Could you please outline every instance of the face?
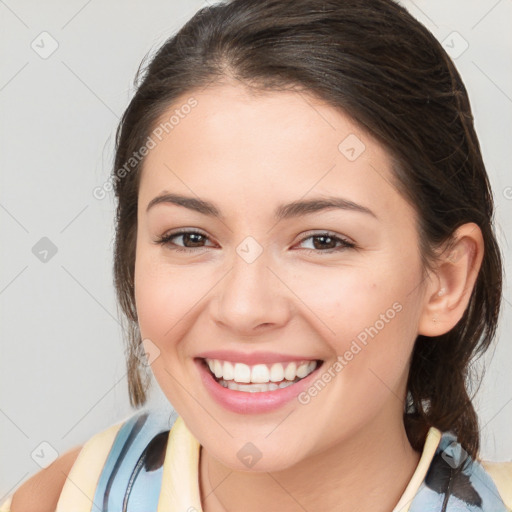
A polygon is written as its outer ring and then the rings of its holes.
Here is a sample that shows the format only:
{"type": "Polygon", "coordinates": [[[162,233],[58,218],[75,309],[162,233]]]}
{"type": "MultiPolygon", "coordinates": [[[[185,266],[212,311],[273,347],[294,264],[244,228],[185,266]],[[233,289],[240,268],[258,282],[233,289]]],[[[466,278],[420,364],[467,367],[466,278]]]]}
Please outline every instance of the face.
{"type": "Polygon", "coordinates": [[[239,85],[224,84],[181,97],[162,119],[167,121],[176,109],[184,113],[146,155],[139,192],[135,279],[135,296],[141,334],[153,359],[151,368],[159,385],[195,437],[211,455],[231,468],[249,469],[240,456],[251,441],[261,455],[256,469],[268,471],[283,469],[357,439],[361,444],[376,432],[401,426],[409,359],[418,330],[424,295],[415,211],[393,187],[391,163],[386,151],[343,113],[310,96],[292,91],[252,94],[239,85]],[[239,389],[225,388],[217,379],[227,384],[239,381],[239,389]],[[250,393],[248,379],[278,384],[254,384],[250,393]],[[206,364],[209,360],[218,375],[214,377],[206,364]],[[181,108],[189,102],[194,108],[181,108]]]}

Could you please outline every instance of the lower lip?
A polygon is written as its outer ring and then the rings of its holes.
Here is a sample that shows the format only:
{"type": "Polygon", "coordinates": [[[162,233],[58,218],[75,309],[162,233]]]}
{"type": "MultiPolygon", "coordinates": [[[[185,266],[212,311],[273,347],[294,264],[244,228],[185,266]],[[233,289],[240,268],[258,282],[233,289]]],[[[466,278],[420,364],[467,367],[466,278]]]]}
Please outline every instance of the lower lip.
{"type": "Polygon", "coordinates": [[[202,381],[204,385],[214,400],[223,407],[231,411],[241,414],[252,414],[269,412],[278,409],[295,398],[307,388],[316,377],[322,365],[320,362],[315,370],[306,377],[292,385],[272,391],[260,392],[248,392],[233,390],[224,387],[216,381],[203,359],[194,361],[197,364],[202,381]]]}

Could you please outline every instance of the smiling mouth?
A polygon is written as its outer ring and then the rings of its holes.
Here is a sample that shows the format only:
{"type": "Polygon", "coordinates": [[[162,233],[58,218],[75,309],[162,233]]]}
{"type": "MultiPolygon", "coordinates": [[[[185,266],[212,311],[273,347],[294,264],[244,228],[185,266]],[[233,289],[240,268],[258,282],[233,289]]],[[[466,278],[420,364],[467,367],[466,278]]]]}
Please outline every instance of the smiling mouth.
{"type": "Polygon", "coordinates": [[[323,360],[306,360],[295,362],[285,362],[281,363],[248,365],[243,363],[219,360],[206,358],[201,361],[217,383],[226,388],[232,390],[253,393],[274,391],[288,387],[307,377],[322,365],[323,360]]]}

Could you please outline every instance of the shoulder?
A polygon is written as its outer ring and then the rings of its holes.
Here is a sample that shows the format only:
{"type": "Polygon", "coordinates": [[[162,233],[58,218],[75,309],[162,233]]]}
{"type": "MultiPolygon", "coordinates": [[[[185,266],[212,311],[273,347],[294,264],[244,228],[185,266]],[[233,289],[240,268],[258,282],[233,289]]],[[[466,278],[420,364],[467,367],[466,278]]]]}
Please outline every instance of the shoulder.
{"type": "Polygon", "coordinates": [[[23,512],[29,510],[33,512],[53,512],[58,504],[59,497],[67,477],[83,446],[78,446],[68,451],[55,460],[51,465],[37,473],[25,482],[13,495],[11,505],[11,512],[23,512]]]}
{"type": "Polygon", "coordinates": [[[9,497],[0,506],[0,512],[25,512],[29,510],[33,512],[55,512],[63,491],[66,487],[66,482],[72,470],[75,471],[77,465],[81,459],[90,459],[91,448],[97,448],[101,441],[106,441],[107,445],[112,440],[124,421],[113,425],[95,434],[82,445],[77,446],[64,453],[46,468],[38,472],[26,481],[9,497]]]}
{"type": "Polygon", "coordinates": [[[508,507],[512,507],[512,462],[499,462],[483,461],[479,461],[487,473],[492,479],[503,501],[508,507]]]}
{"type": "MultiPolygon", "coordinates": [[[[107,490],[105,486],[115,473],[116,480],[124,480],[138,464],[141,453],[156,491],[161,475],[163,458],[165,453],[168,432],[177,417],[164,410],[143,410],[129,416],[92,436],[85,443],[66,452],[45,469],[39,472],[21,485],[9,499],[0,505],[0,512],[43,512],[68,509],[83,501],[89,504],[97,499],[107,490]],[[70,479],[75,485],[68,484],[68,474],[70,479]],[[80,488],[80,493],[77,492],[77,484],[80,488]]],[[[147,490],[147,480],[139,492],[147,490]]],[[[132,489],[132,485],[125,481],[126,488],[132,489]]],[[[144,476],[145,470],[139,476],[144,476]]],[[[119,490],[113,496],[119,495],[119,490]]]]}
{"type": "Polygon", "coordinates": [[[493,476],[500,477],[504,478],[512,484],[512,462],[497,462],[493,461],[479,460],[479,462],[483,465],[487,472],[493,476]]]}

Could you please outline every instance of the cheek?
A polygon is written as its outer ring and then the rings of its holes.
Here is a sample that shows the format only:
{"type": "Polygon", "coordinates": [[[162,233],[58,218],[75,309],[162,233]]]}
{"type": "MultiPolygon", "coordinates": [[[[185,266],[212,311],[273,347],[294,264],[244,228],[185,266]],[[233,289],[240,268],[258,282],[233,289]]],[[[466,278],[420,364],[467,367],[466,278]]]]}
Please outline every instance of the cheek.
{"type": "Polygon", "coordinates": [[[183,272],[166,268],[160,263],[146,254],[141,254],[136,261],[135,272],[135,296],[139,327],[142,339],[149,339],[156,348],[152,348],[156,355],[151,364],[151,371],[159,385],[174,407],[181,409],[182,403],[186,401],[180,381],[184,381],[185,375],[185,353],[180,352],[180,340],[185,339],[190,328],[189,315],[197,298],[193,297],[190,285],[186,284],[187,279],[183,272]]]}
{"type": "Polygon", "coordinates": [[[190,289],[183,285],[183,275],[178,271],[173,272],[166,268],[148,251],[142,249],[137,252],[135,268],[135,299],[139,324],[142,337],[151,339],[158,345],[172,327],[176,323],[178,318],[184,316],[186,307],[182,291],[190,289]]]}
{"type": "Polygon", "coordinates": [[[405,371],[417,332],[420,304],[417,293],[411,293],[415,282],[420,279],[420,271],[411,259],[407,267],[388,259],[388,264],[374,265],[370,268],[344,268],[338,272],[331,268],[323,268],[311,274],[305,272],[295,282],[294,291],[310,311],[308,315],[322,334],[324,342],[330,346],[333,360],[337,358],[343,368],[339,366],[331,372],[337,375],[343,374],[338,384],[351,381],[352,391],[383,388],[385,383],[392,389],[397,389],[405,371]]]}
{"type": "Polygon", "coordinates": [[[211,289],[218,278],[208,265],[197,265],[183,266],[169,265],[158,251],[150,251],[143,248],[137,254],[135,269],[135,298],[140,330],[142,337],[151,339],[163,352],[172,350],[174,344],[173,340],[180,340],[185,338],[211,289]]]}
{"type": "Polygon", "coordinates": [[[309,311],[308,316],[312,319],[327,339],[331,340],[333,345],[340,350],[345,350],[347,341],[359,337],[364,340],[365,329],[375,326],[380,331],[392,324],[400,323],[399,317],[404,315],[396,311],[403,308],[407,292],[402,278],[382,277],[394,275],[391,270],[379,272],[376,268],[346,267],[338,269],[331,267],[317,267],[314,271],[301,273],[300,277],[290,276],[293,281],[288,281],[295,295],[304,305],[303,312],[309,311]]]}

